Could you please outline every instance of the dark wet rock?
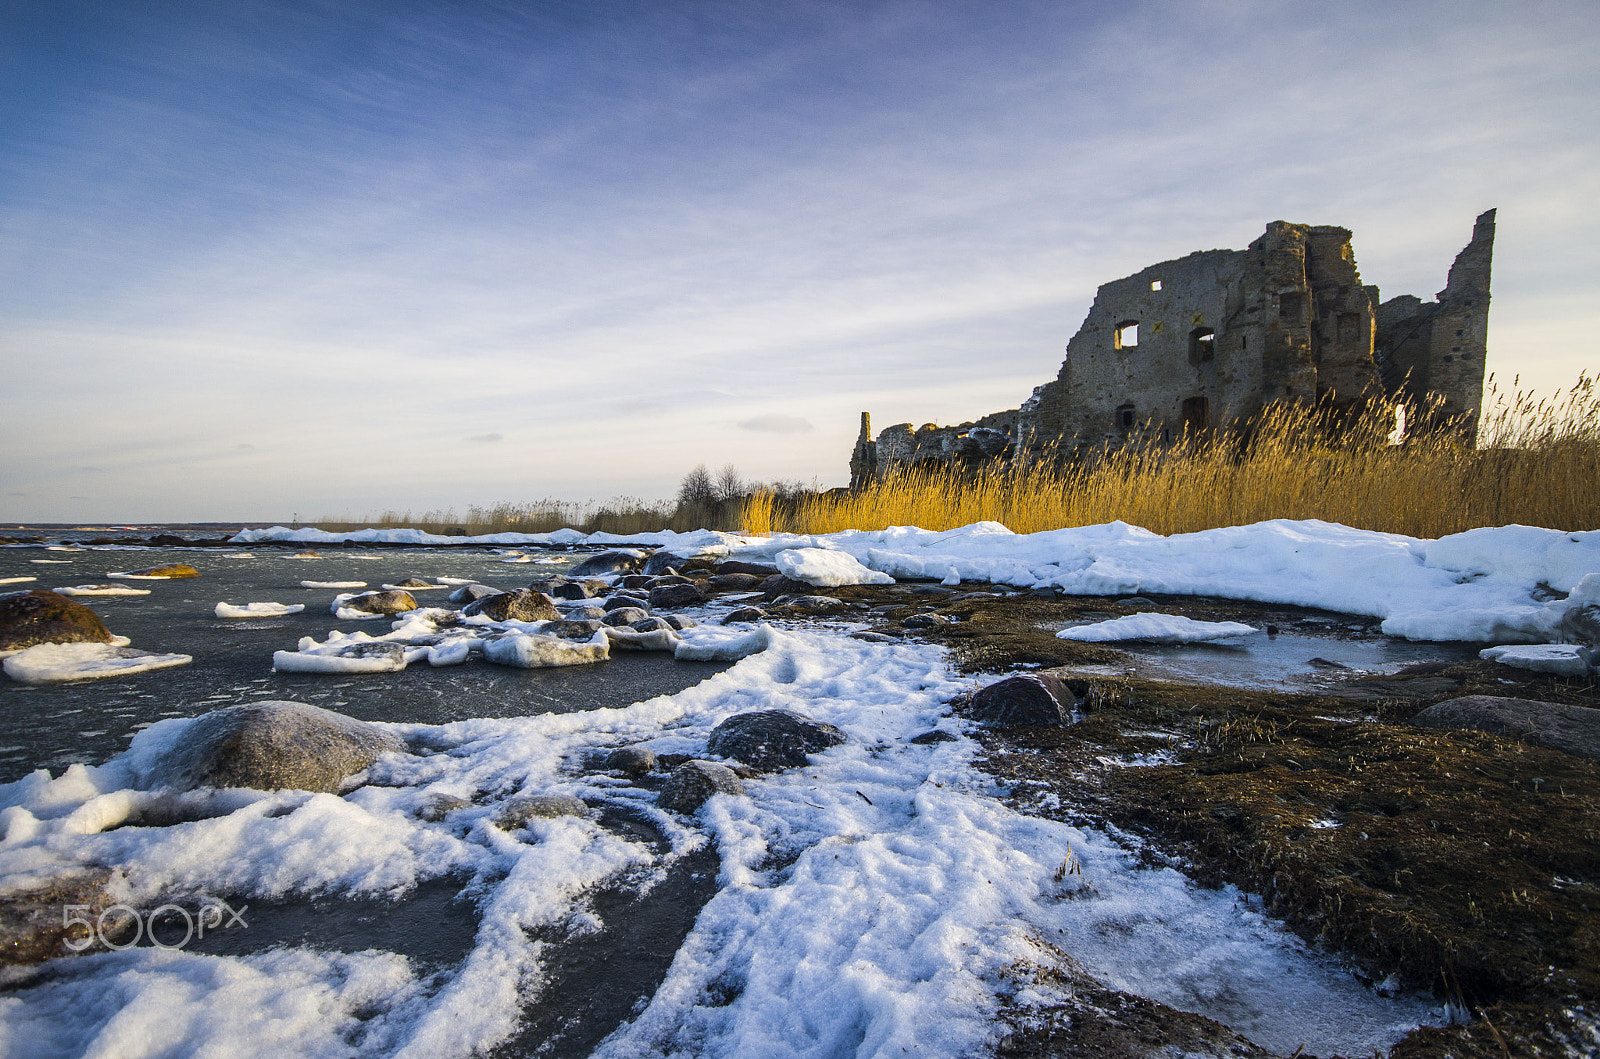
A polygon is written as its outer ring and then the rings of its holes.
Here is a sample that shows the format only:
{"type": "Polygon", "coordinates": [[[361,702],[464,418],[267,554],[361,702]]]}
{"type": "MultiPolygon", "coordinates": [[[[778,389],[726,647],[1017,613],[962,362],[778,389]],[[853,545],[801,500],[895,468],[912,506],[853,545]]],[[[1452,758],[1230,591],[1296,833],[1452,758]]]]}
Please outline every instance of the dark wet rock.
{"type": "Polygon", "coordinates": [[[763,594],[770,596],[805,594],[812,592],[815,586],[805,582],[790,578],[780,573],[768,577],[762,581],[758,587],[763,594]]]}
{"type": "Polygon", "coordinates": [[[665,615],[663,619],[667,622],[670,627],[677,631],[681,631],[695,627],[699,624],[695,619],[680,615],[665,615]]]}
{"type": "Polygon", "coordinates": [[[442,821],[451,813],[471,806],[472,802],[466,798],[445,794],[436,794],[429,798],[417,811],[417,818],[426,822],[436,823],[442,821]]]}
{"type": "Polygon", "coordinates": [[[896,642],[898,638],[894,636],[872,631],[859,630],[850,634],[851,638],[872,643],[891,643],[896,642]]]}
{"type": "Polygon", "coordinates": [[[555,590],[558,586],[567,583],[567,579],[559,577],[547,577],[532,581],[527,587],[532,590],[557,598],[555,590]]]}
{"type": "MultiPolygon", "coordinates": [[[[64,911],[69,905],[79,909],[90,924],[97,922],[100,914],[118,902],[106,891],[112,876],[109,870],[97,869],[85,873],[57,877],[38,886],[0,894],[0,967],[40,963],[48,959],[99,949],[93,929],[79,921],[69,922],[64,911]]],[[[107,934],[119,925],[125,927],[125,935],[133,932],[132,918],[114,915],[106,919],[107,934]]],[[[107,940],[119,945],[125,940],[120,934],[112,934],[107,940]]]]}
{"type": "Polygon", "coordinates": [[[184,538],[172,534],[162,533],[149,538],[149,545],[164,547],[187,547],[191,542],[184,538]]]}
{"type": "Polygon", "coordinates": [[[1158,606],[1159,604],[1155,601],[1146,597],[1140,596],[1131,596],[1118,599],[1114,601],[1115,605],[1122,606],[1158,606]]]}
{"type": "Polygon", "coordinates": [[[695,584],[694,579],[678,574],[666,574],[650,578],[644,587],[648,589],[666,586],[695,584]]]}
{"type": "Polygon", "coordinates": [[[782,596],[773,601],[773,605],[779,607],[788,607],[808,613],[817,613],[836,609],[844,606],[843,601],[835,597],[810,594],[782,596]]]}
{"type": "Polygon", "coordinates": [[[109,643],[114,638],[91,608],[49,590],[38,589],[29,591],[0,595],[0,651],[14,651],[45,643],[109,643]]]}
{"type": "Polygon", "coordinates": [[[956,594],[955,589],[940,585],[913,585],[910,590],[911,594],[922,596],[952,596],[956,594]]]}
{"type": "Polygon", "coordinates": [[[167,564],[129,572],[140,577],[157,577],[175,579],[197,578],[203,575],[191,565],[178,563],[179,564],[167,564]]]}
{"type": "Polygon", "coordinates": [[[650,588],[649,605],[651,609],[667,609],[686,606],[704,602],[706,598],[701,589],[692,583],[686,584],[673,584],[650,588]]]}
{"type": "Polygon", "coordinates": [[[628,573],[640,570],[644,564],[646,558],[643,552],[628,550],[613,550],[593,556],[581,562],[571,569],[570,574],[574,577],[590,577],[598,575],[628,573]]]}
{"type": "Polygon", "coordinates": [[[932,745],[944,742],[956,741],[958,737],[949,731],[935,729],[913,737],[908,740],[911,744],[924,745],[932,745]]]}
{"type": "Polygon", "coordinates": [[[688,814],[694,813],[712,796],[719,793],[741,795],[745,793],[742,780],[733,770],[722,764],[699,760],[689,760],[675,768],[664,783],[658,795],[657,804],[663,809],[688,814]]]}
{"type": "Polygon", "coordinates": [[[658,765],[663,768],[674,769],[694,759],[692,754],[664,753],[657,756],[658,765]]]}
{"type": "Polygon", "coordinates": [[[484,615],[494,621],[512,620],[525,622],[561,620],[563,616],[549,596],[529,589],[519,589],[478,599],[462,607],[462,616],[484,615]]]}
{"type": "Polygon", "coordinates": [[[370,766],[382,753],[403,751],[401,739],[376,725],[307,704],[287,701],[269,701],[217,709],[194,720],[179,736],[177,744],[166,749],[141,769],[142,788],[170,787],[181,790],[203,787],[238,787],[265,790],[289,789],[337,793],[348,778],[370,766]]]}
{"type": "Polygon", "coordinates": [[[601,620],[602,624],[613,627],[620,627],[629,626],[650,616],[646,610],[635,607],[620,607],[607,613],[601,620]]]}
{"type": "Polygon", "coordinates": [[[1359,701],[1379,701],[1395,699],[1419,699],[1438,698],[1449,694],[1459,687],[1458,681],[1444,676],[1397,676],[1388,677],[1372,677],[1349,681],[1329,688],[1321,693],[1337,697],[1359,701]]]}
{"type": "Polygon", "coordinates": [[[760,584],[764,578],[748,573],[714,574],[707,579],[710,584],[720,589],[729,590],[746,590],[754,588],[760,584]]]}
{"type": "Polygon", "coordinates": [[[576,600],[595,598],[604,596],[611,590],[607,582],[596,580],[562,582],[551,594],[557,598],[576,600]]]}
{"type": "Polygon", "coordinates": [[[615,595],[606,599],[601,605],[602,609],[608,612],[623,607],[632,607],[642,609],[647,609],[649,605],[646,599],[628,595],[615,595]]]}
{"type": "Polygon", "coordinates": [[[566,794],[542,794],[516,797],[507,800],[495,814],[495,824],[504,830],[514,830],[537,818],[555,818],[563,816],[587,817],[591,815],[589,808],[581,799],[566,794]]]}
{"type": "Polygon", "coordinates": [[[808,718],[789,710],[767,710],[740,714],[728,718],[714,728],[707,742],[708,753],[735,759],[761,771],[775,771],[809,764],[809,755],[846,742],[846,735],[835,726],[808,718]]]}
{"type": "Polygon", "coordinates": [[[539,629],[542,633],[573,640],[586,641],[591,639],[603,626],[601,621],[596,619],[573,619],[569,618],[553,622],[539,629]]]}
{"type": "Polygon", "coordinates": [[[758,607],[750,606],[744,606],[730,611],[722,620],[723,625],[741,622],[755,622],[764,620],[768,617],[767,612],[758,607]]]}
{"type": "Polygon", "coordinates": [[[716,565],[714,572],[718,575],[738,574],[755,576],[762,579],[779,574],[778,568],[768,565],[755,564],[734,560],[727,560],[716,565]]]}
{"type": "Polygon", "coordinates": [[[951,619],[943,615],[931,613],[911,614],[901,621],[901,625],[908,629],[921,629],[937,627],[951,623],[951,619]]]}
{"type": "Polygon", "coordinates": [[[648,748],[639,746],[627,746],[612,750],[603,760],[606,768],[637,777],[647,774],[655,769],[657,762],[656,754],[648,748]]]}
{"type": "Polygon", "coordinates": [[[1600,709],[1530,699],[1474,695],[1447,700],[1428,707],[1411,719],[1411,724],[1432,728],[1477,730],[1513,738],[1594,761],[1600,761],[1600,709]]]}
{"type": "Polygon", "coordinates": [[[593,620],[598,621],[604,618],[607,613],[602,607],[592,605],[581,605],[570,607],[565,611],[566,618],[574,620],[593,620]]]}
{"type": "Polygon", "coordinates": [[[396,614],[418,609],[418,603],[409,593],[402,591],[373,591],[360,593],[342,601],[339,605],[341,608],[376,614],[396,614]]]}
{"type": "Polygon", "coordinates": [[[503,590],[480,584],[472,584],[458,587],[447,596],[448,601],[454,603],[468,603],[501,593],[503,590]]]}
{"type": "Polygon", "coordinates": [[[670,569],[675,569],[679,568],[687,563],[687,558],[664,551],[658,551],[647,558],[641,569],[642,574],[653,576],[661,574],[670,569]]]}
{"type": "Polygon", "coordinates": [[[993,726],[1032,725],[1061,725],[1073,723],[1073,711],[1078,699],[1071,689],[1059,678],[1044,674],[1020,674],[985,687],[974,695],[966,709],[969,716],[982,723],[993,726]]]}
{"type": "Polygon", "coordinates": [[[672,625],[665,618],[652,616],[629,623],[628,627],[634,631],[646,633],[660,631],[676,631],[672,625]]]}
{"type": "Polygon", "coordinates": [[[647,589],[651,577],[641,574],[630,574],[619,579],[616,587],[626,591],[630,591],[642,589],[647,589]]]}

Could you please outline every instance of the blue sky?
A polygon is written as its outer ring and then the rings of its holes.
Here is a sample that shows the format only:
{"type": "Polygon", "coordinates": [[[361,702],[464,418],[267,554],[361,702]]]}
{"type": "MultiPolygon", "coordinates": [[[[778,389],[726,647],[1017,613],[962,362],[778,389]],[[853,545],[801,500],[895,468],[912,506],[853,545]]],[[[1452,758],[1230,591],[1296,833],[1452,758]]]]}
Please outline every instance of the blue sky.
{"type": "Polygon", "coordinates": [[[841,484],[861,409],[876,422],[957,422],[1016,404],[1053,375],[1099,284],[1195,249],[1246,246],[1271,219],[1349,226],[1364,279],[1393,294],[1433,295],[1481,209],[1499,207],[1489,369],[1548,392],[1598,364],[1600,127],[1599,21],[1588,3],[1217,3],[931,2],[143,3],[0,2],[0,367],[7,381],[0,432],[0,521],[267,519],[537,499],[669,496],[690,465],[734,463],[747,476],[841,484]]]}

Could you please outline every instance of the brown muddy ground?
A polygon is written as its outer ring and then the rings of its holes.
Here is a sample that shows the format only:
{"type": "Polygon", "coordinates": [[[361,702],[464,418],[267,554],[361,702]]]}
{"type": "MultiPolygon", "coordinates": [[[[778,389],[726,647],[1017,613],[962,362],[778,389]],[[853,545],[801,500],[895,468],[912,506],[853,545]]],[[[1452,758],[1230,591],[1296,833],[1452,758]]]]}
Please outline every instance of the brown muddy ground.
{"type": "MultiPolygon", "coordinates": [[[[1144,837],[1151,862],[1178,864],[1203,883],[1231,883],[1262,896],[1267,908],[1304,938],[1351,957],[1374,981],[1427,990],[1472,1012],[1470,1024],[1415,1031],[1391,1052],[1397,1059],[1595,1055],[1600,992],[1600,764],[1496,735],[1414,728],[1406,720],[1431,703],[1469,693],[1521,697],[1600,707],[1596,682],[1551,678],[1475,660],[1421,665],[1388,677],[1333,677],[1304,693],[1174,683],[1125,675],[1127,656],[1117,650],[1056,639],[1052,630],[1064,621],[1154,610],[1206,620],[1237,620],[1288,628],[1329,618],[1312,611],[1218,600],[1159,598],[1154,605],[1120,606],[1111,598],[918,599],[905,615],[929,604],[959,622],[914,633],[947,646],[958,669],[975,674],[1052,667],[1080,695],[1083,720],[1069,727],[1023,727],[983,732],[987,769],[1010,784],[1018,808],[1082,824],[1106,821],[1144,837]]],[[[1264,1055],[1215,1024],[1081,985],[1058,1016],[1020,1016],[999,1054],[1029,1056],[1188,1054],[1264,1055]]],[[[1363,620],[1338,617],[1343,630],[1360,629],[1363,620]]],[[[891,611],[881,631],[898,634],[891,611]]]]}

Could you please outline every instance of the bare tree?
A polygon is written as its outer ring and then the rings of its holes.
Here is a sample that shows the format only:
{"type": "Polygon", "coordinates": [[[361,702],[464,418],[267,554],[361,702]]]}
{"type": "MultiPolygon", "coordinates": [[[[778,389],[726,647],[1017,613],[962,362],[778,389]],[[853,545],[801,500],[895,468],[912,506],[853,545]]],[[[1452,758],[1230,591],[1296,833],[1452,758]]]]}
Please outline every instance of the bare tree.
{"type": "Polygon", "coordinates": [[[714,487],[717,500],[726,501],[740,497],[746,490],[746,484],[742,481],[736,468],[732,463],[723,466],[716,476],[714,487]]]}
{"type": "Polygon", "coordinates": [[[678,499],[679,504],[688,507],[703,507],[715,504],[718,498],[716,484],[706,466],[702,463],[690,470],[681,481],[678,499]]]}

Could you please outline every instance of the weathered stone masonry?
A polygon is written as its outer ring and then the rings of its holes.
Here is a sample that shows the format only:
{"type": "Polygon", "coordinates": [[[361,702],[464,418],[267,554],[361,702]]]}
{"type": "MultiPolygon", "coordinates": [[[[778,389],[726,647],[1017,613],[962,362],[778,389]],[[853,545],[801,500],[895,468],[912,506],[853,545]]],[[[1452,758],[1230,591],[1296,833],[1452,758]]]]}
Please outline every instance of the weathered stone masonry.
{"type": "Polygon", "coordinates": [[[873,438],[867,413],[851,460],[852,488],[897,465],[954,463],[976,466],[1023,457],[1048,447],[1079,454],[1132,440],[1173,440],[1185,432],[1226,426],[1277,401],[1325,401],[1342,408],[1373,398],[1420,401],[1432,397],[1445,415],[1461,416],[1467,434],[1474,437],[1482,398],[1495,210],[1478,216],[1471,240],[1450,269],[1447,285],[1430,304],[1408,294],[1380,303],[1378,288],[1361,284],[1348,229],[1274,222],[1247,249],[1200,251],[1101,286],[1086,319],[1069,343],[1058,378],[1037,388],[1021,406],[953,427],[894,425],[873,438]]]}

